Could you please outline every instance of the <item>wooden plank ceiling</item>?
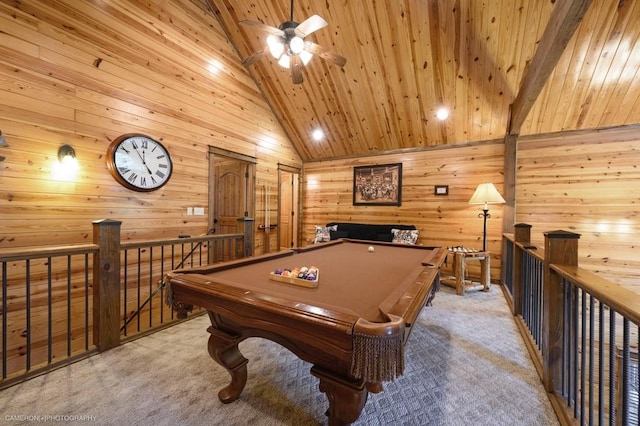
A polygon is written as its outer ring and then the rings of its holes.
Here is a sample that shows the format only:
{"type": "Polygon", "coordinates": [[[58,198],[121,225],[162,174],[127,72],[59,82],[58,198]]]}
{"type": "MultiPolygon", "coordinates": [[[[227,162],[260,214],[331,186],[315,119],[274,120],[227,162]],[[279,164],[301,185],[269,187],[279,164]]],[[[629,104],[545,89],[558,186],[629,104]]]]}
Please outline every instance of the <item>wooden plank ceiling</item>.
{"type": "MultiPolygon", "coordinates": [[[[306,38],[347,58],[346,66],[341,68],[316,56],[303,68],[303,84],[293,84],[289,70],[280,67],[269,54],[247,67],[304,161],[363,156],[378,153],[504,139],[507,133],[529,135],[634,124],[640,123],[640,1],[586,0],[364,0],[332,1],[294,0],[294,20],[300,22],[318,13],[329,25],[306,38]],[[444,121],[436,120],[435,113],[442,105],[450,110],[450,117],[444,121]],[[319,126],[327,137],[317,143],[310,134],[319,126]],[[510,125],[511,106],[517,98],[514,116],[516,128],[510,125]],[[575,30],[567,29],[572,19],[576,20],[575,30]],[[569,23],[557,18],[562,10],[569,23]]],[[[265,47],[266,34],[239,23],[242,19],[257,21],[276,27],[290,18],[290,0],[203,0],[223,27],[242,60],[265,47]]]]}

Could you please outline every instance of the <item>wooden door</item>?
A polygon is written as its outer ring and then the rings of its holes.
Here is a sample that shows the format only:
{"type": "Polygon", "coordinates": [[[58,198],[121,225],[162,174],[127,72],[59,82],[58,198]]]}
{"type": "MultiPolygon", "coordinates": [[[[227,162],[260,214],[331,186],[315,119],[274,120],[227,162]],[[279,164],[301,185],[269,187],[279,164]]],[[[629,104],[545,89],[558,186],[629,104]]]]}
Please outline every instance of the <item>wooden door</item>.
{"type": "Polygon", "coordinates": [[[255,159],[247,156],[209,147],[209,165],[210,169],[209,180],[209,231],[216,234],[243,233],[245,222],[241,219],[251,217],[255,214],[254,196],[255,186],[255,159]]]}
{"type": "Polygon", "coordinates": [[[298,215],[299,211],[298,206],[298,188],[299,174],[294,172],[284,170],[280,170],[279,178],[280,182],[279,195],[279,244],[281,250],[291,248],[298,245],[298,215]]]}
{"type": "Polygon", "coordinates": [[[213,228],[215,234],[226,234],[243,232],[241,228],[242,224],[239,219],[245,216],[245,209],[244,205],[246,185],[245,184],[245,177],[247,166],[238,160],[216,156],[214,163],[214,191],[213,228]]]}

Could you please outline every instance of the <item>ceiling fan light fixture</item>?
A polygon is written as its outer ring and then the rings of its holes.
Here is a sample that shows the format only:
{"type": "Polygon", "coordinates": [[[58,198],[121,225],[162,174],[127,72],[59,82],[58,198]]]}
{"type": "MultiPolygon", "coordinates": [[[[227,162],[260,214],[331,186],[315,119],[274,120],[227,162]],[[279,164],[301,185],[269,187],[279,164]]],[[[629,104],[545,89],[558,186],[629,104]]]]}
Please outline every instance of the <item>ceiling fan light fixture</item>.
{"type": "Polygon", "coordinates": [[[280,38],[272,35],[267,37],[267,43],[270,52],[272,56],[276,59],[280,58],[280,57],[284,51],[284,44],[280,38]]]}
{"type": "Polygon", "coordinates": [[[278,64],[284,68],[290,68],[290,56],[286,54],[283,54],[278,61],[278,64]]]}
{"type": "Polygon", "coordinates": [[[299,54],[303,51],[304,47],[304,42],[302,38],[297,36],[294,36],[289,42],[289,48],[292,54],[299,54]]]}
{"type": "Polygon", "coordinates": [[[306,66],[311,59],[312,59],[313,55],[311,52],[304,50],[299,54],[301,60],[304,66],[305,65],[306,66]]]}

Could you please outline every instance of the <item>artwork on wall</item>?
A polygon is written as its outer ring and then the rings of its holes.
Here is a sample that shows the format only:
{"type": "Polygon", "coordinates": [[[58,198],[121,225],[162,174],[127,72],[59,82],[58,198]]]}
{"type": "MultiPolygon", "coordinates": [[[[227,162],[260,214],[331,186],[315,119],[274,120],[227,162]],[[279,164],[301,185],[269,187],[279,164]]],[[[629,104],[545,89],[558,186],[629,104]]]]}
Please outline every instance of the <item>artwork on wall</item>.
{"type": "Polygon", "coordinates": [[[434,190],[434,194],[437,196],[443,196],[448,195],[448,185],[435,185],[434,190]]]}
{"type": "Polygon", "coordinates": [[[402,174],[402,163],[396,163],[390,164],[354,167],[353,190],[353,205],[401,206],[402,174]]]}

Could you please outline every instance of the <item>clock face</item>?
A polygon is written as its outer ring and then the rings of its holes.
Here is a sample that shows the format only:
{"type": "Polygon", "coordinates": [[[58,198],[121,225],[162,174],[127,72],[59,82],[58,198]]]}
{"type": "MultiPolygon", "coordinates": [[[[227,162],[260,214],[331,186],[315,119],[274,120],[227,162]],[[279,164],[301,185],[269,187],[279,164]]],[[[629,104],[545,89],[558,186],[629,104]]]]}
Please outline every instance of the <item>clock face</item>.
{"type": "Polygon", "coordinates": [[[132,190],[146,192],[158,189],[167,183],[172,173],[172,163],[169,152],[161,143],[147,136],[138,134],[129,134],[118,137],[109,147],[107,155],[107,166],[114,178],[122,185],[132,190]]]}

